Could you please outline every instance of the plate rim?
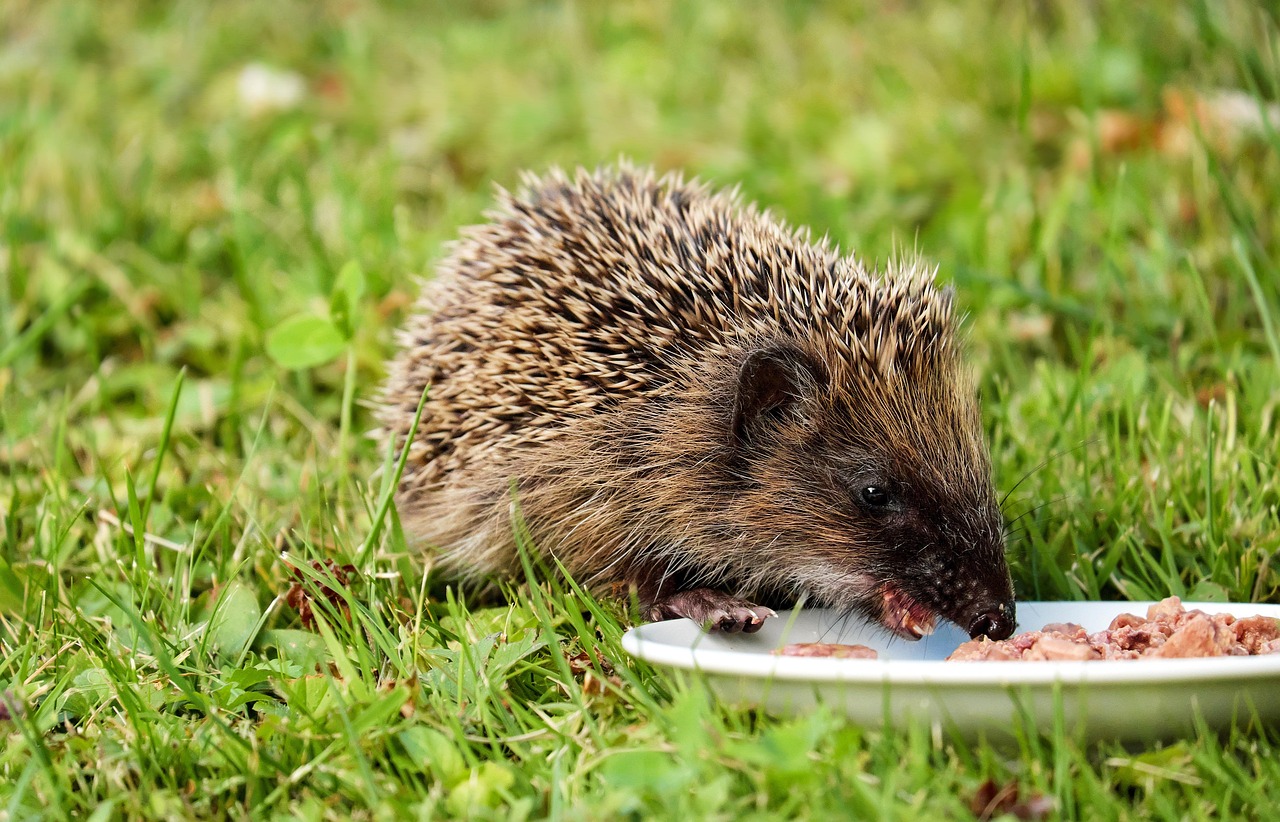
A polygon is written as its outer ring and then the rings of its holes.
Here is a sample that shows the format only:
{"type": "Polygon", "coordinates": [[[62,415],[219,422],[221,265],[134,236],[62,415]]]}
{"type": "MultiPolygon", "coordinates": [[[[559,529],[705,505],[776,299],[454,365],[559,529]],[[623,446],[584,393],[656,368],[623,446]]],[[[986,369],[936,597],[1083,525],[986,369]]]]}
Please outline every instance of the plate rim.
{"type": "MultiPolygon", "coordinates": [[[[856,659],[788,657],[697,647],[645,638],[659,622],[633,626],[622,636],[622,646],[630,655],[650,663],[711,674],[770,680],[824,683],[953,686],[967,685],[1010,686],[1064,684],[1138,684],[1231,681],[1280,678],[1280,653],[1245,657],[1213,657],[1192,659],[985,661],[947,662],[942,660],[856,659]]],[[[1233,613],[1240,617],[1258,614],[1280,619],[1280,604],[1236,602],[1183,602],[1184,608],[1233,613]],[[1237,609],[1256,609],[1254,613],[1241,614],[1237,609]]],[[[1059,600],[1023,602],[1027,607],[1072,605],[1081,606],[1114,605],[1119,609],[1143,609],[1158,601],[1059,600]]],[[[785,620],[793,611],[780,611],[776,619],[785,620]]]]}

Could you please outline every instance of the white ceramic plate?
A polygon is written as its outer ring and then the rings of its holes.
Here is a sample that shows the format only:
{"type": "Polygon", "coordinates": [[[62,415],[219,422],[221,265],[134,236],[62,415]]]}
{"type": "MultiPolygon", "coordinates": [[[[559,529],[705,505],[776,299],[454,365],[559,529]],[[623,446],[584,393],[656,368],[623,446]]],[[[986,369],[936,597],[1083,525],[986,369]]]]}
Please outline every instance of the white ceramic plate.
{"type": "MultiPolygon", "coordinates": [[[[1019,716],[1044,733],[1062,721],[1066,732],[1092,738],[1146,739],[1171,737],[1188,732],[1198,716],[1208,727],[1221,729],[1256,718],[1268,723],[1280,722],[1280,654],[1250,657],[1072,662],[1068,661],[944,663],[943,659],[968,637],[954,625],[942,624],[935,633],[916,642],[903,641],[878,626],[820,609],[780,613],[755,634],[706,634],[692,621],[682,619],[641,625],[625,633],[622,646],[633,655],[654,664],[700,671],[720,698],[732,703],[762,707],[774,713],[797,715],[823,702],[868,727],[896,726],[917,719],[937,723],[967,737],[1007,738],[1019,716]],[[877,660],[773,656],[773,649],[800,642],[862,643],[879,651],[877,660]]],[[[1091,632],[1105,628],[1118,613],[1145,614],[1150,602],[1018,602],[1019,630],[1032,630],[1054,622],[1076,622],[1091,632]]],[[[1258,614],[1280,618],[1280,604],[1192,603],[1183,606],[1211,613],[1228,612],[1240,617],[1258,614]]]]}

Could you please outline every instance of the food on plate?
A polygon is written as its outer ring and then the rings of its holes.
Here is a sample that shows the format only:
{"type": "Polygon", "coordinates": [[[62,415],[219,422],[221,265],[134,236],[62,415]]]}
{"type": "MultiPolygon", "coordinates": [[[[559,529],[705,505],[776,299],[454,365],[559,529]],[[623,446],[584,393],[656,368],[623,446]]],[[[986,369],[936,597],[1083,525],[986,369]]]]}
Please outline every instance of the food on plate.
{"type": "Polygon", "coordinates": [[[1073,623],[1052,623],[1037,631],[1024,632],[1005,640],[974,639],[961,644],[946,660],[955,661],[1112,660],[1260,655],[1280,652],[1280,620],[1264,616],[1236,617],[1227,613],[1209,614],[1198,609],[1186,610],[1178,597],[1169,597],[1150,607],[1145,618],[1127,612],[1117,616],[1105,630],[1089,633],[1081,626],[1073,623]]]}
{"type": "Polygon", "coordinates": [[[878,655],[876,650],[864,645],[831,643],[796,643],[787,645],[772,652],[776,655],[800,657],[823,657],[847,659],[876,659],[878,655]]]}

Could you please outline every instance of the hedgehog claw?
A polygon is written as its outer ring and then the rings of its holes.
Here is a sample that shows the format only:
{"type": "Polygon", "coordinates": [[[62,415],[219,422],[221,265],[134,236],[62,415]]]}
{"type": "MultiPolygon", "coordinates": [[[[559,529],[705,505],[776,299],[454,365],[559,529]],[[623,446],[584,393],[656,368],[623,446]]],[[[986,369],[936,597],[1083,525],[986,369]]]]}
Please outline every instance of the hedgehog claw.
{"type": "Polygon", "coordinates": [[[703,625],[704,629],[710,631],[716,630],[726,633],[755,633],[762,627],[766,619],[776,615],[773,610],[712,589],[698,588],[675,593],[652,604],[646,611],[646,616],[652,620],[679,618],[688,618],[703,625]]]}

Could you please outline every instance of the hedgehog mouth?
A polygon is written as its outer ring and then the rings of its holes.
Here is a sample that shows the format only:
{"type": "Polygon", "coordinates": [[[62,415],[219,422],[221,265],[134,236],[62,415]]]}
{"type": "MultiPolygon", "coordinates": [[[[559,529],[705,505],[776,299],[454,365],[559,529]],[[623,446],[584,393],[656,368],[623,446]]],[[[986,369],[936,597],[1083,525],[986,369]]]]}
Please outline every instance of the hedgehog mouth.
{"type": "Polygon", "coordinates": [[[937,615],[933,610],[916,600],[894,585],[886,584],[882,589],[882,600],[881,621],[884,626],[897,635],[905,639],[914,641],[932,633],[936,627],[937,615]]]}

